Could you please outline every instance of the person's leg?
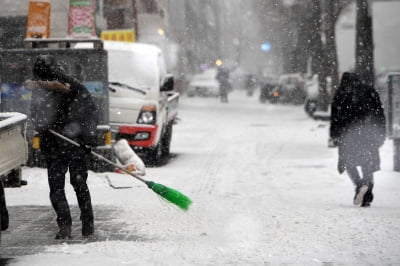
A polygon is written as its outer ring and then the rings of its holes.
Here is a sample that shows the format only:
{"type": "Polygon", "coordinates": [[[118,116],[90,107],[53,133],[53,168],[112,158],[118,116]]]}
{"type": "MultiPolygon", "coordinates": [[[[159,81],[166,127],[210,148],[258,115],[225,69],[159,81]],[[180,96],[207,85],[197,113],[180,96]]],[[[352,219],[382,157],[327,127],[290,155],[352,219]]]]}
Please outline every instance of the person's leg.
{"type": "Polygon", "coordinates": [[[361,185],[361,178],[358,170],[357,167],[353,166],[346,166],[346,171],[351,180],[356,187],[361,185]]]}
{"type": "Polygon", "coordinates": [[[87,161],[86,156],[82,156],[76,158],[71,161],[69,169],[70,171],[70,181],[75,191],[81,213],[82,229],[82,236],[88,236],[94,234],[94,223],[93,212],[90,193],[87,184],[88,170],[87,165],[87,161]]]}
{"type": "Polygon", "coordinates": [[[368,190],[366,192],[363,200],[361,206],[364,207],[369,207],[371,203],[373,200],[373,193],[372,193],[374,185],[374,180],[373,171],[370,169],[366,167],[363,167],[362,169],[363,177],[362,181],[363,185],[364,185],[368,186],[368,190]]]}
{"type": "Polygon", "coordinates": [[[58,234],[56,235],[56,239],[60,239],[72,236],[71,235],[71,229],[72,221],[69,206],[65,194],[65,175],[68,168],[67,163],[62,160],[52,160],[47,162],[48,177],[48,181],[50,189],[50,197],[51,203],[57,215],[57,223],[60,230],[58,234]]]}
{"type": "Polygon", "coordinates": [[[355,195],[353,199],[354,206],[355,205],[360,205],[362,202],[366,192],[367,192],[368,188],[367,186],[363,184],[363,180],[360,177],[359,172],[356,166],[346,166],[346,170],[350,178],[355,186],[355,195]]]}

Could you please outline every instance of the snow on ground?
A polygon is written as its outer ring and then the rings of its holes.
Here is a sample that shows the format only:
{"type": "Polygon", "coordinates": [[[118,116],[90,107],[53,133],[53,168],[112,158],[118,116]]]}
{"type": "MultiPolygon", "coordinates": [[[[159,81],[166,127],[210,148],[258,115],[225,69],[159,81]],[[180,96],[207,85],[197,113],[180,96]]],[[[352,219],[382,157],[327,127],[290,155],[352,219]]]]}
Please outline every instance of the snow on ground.
{"type": "MultiPolygon", "coordinates": [[[[94,208],[109,205],[118,207],[123,210],[116,219],[128,223],[128,229],[138,234],[138,241],[109,241],[80,244],[62,243],[50,246],[42,253],[16,258],[11,265],[186,265],[400,265],[400,193],[400,175],[392,171],[392,141],[387,141],[381,150],[382,170],[376,174],[375,199],[370,209],[352,206],[353,186],[346,175],[339,175],[336,170],[337,149],[327,148],[328,122],[315,121],[306,116],[302,106],[260,104],[256,96],[247,98],[244,91],[236,91],[230,95],[230,103],[222,105],[217,98],[181,98],[179,111],[181,120],[174,128],[170,162],[162,167],[147,168],[146,178],[177,189],[191,197],[194,202],[188,212],[184,212],[164,202],[145,186],[129,176],[107,173],[115,185],[134,186],[130,189],[115,190],[109,187],[104,173],[90,173],[89,182],[94,208]]],[[[37,168],[23,168],[23,174],[29,185],[20,189],[8,189],[6,193],[8,205],[49,205],[46,170],[37,168]]],[[[77,204],[72,187],[67,184],[67,191],[70,204],[77,204]]],[[[80,226],[77,220],[73,226],[80,226]]]]}

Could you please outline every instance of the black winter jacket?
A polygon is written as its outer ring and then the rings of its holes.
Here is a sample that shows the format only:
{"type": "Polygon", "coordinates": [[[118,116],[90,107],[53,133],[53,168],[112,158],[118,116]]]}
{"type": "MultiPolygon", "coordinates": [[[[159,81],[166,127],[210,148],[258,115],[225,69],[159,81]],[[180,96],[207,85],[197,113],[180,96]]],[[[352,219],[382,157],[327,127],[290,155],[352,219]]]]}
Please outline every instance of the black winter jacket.
{"type": "Polygon", "coordinates": [[[331,107],[331,116],[330,137],[339,145],[339,153],[338,170],[341,174],[348,166],[358,166],[367,167],[372,171],[376,171],[380,169],[379,147],[383,145],[386,135],[385,118],[383,109],[378,94],[374,88],[360,83],[356,76],[344,76],[337,92],[334,97],[331,107]]]}

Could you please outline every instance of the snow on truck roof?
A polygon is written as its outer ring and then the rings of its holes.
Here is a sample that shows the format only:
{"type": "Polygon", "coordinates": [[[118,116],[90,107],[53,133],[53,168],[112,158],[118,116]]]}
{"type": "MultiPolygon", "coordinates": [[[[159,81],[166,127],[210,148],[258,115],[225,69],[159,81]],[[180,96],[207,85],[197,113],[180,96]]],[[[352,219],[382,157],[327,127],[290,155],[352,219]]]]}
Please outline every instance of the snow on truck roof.
{"type": "MultiPolygon", "coordinates": [[[[104,47],[107,50],[113,50],[128,51],[144,53],[149,53],[147,54],[152,55],[156,54],[157,56],[161,53],[161,49],[156,46],[150,44],[138,43],[121,42],[115,41],[103,41],[104,47]]],[[[89,49],[93,48],[93,43],[89,43],[85,42],[86,43],[77,43],[74,47],[74,48],[79,49],[89,49]]]]}
{"type": "MultiPolygon", "coordinates": [[[[165,63],[161,49],[156,46],[150,44],[109,41],[103,41],[104,49],[108,51],[109,57],[108,63],[109,79],[112,82],[116,81],[127,84],[134,87],[141,88],[151,88],[156,87],[157,82],[162,83],[165,77],[166,71],[165,63]]],[[[93,47],[93,43],[77,43],[74,48],[79,49],[89,49],[93,47]]]]}
{"type": "Polygon", "coordinates": [[[3,128],[9,127],[24,121],[28,118],[27,117],[25,114],[14,112],[1,112],[0,115],[0,129],[3,128]]]}

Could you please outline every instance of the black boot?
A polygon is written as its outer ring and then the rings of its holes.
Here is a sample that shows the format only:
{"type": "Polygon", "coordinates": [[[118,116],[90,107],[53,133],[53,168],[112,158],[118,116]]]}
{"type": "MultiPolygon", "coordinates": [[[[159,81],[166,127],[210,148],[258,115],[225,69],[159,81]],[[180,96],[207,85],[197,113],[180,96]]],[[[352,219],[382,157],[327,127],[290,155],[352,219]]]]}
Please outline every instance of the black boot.
{"type": "Polygon", "coordinates": [[[82,222],[82,236],[84,237],[88,237],[94,234],[94,223],[92,219],[83,219],[82,222]]]}
{"type": "Polygon", "coordinates": [[[367,192],[366,192],[362,202],[361,207],[370,207],[371,203],[373,200],[374,196],[372,192],[373,186],[373,184],[370,184],[368,189],[367,192]]]}
{"type": "Polygon", "coordinates": [[[365,194],[366,194],[368,190],[368,187],[369,186],[360,184],[356,186],[355,193],[353,200],[353,204],[356,205],[361,205],[364,200],[365,194]]]}
{"type": "Polygon", "coordinates": [[[67,239],[71,238],[71,226],[65,225],[59,227],[59,231],[56,235],[55,239],[67,239]]]}

